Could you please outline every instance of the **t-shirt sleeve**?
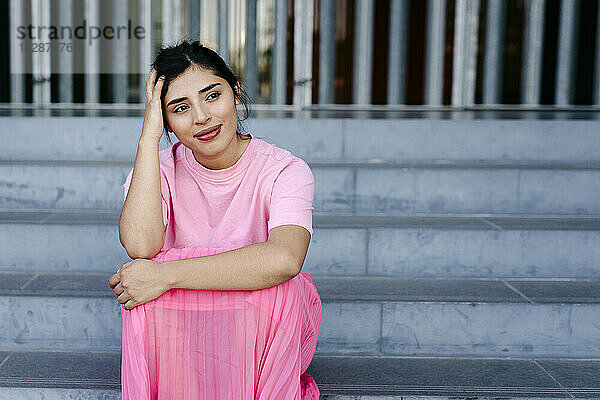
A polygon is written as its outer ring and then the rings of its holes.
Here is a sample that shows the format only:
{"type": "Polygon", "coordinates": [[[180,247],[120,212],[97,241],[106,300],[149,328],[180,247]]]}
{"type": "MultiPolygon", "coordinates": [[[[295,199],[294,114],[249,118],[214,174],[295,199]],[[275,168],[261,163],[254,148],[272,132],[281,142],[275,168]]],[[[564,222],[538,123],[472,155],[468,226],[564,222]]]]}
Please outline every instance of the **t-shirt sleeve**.
{"type": "Polygon", "coordinates": [[[295,158],[283,168],[275,179],[272,190],[270,202],[268,231],[277,226],[290,224],[302,226],[307,229],[312,236],[313,232],[312,223],[312,217],[314,193],[314,178],[311,169],[305,161],[299,158],[295,158]]]}
{"type": "MultiPolygon", "coordinates": [[[[167,225],[169,220],[170,212],[169,214],[170,194],[169,187],[164,173],[161,168],[160,172],[161,182],[161,189],[162,209],[163,221],[165,228],[167,225]]],[[[129,173],[124,184],[123,183],[124,191],[124,202],[128,192],[132,177],[133,171],[133,167],[129,173]]]]}

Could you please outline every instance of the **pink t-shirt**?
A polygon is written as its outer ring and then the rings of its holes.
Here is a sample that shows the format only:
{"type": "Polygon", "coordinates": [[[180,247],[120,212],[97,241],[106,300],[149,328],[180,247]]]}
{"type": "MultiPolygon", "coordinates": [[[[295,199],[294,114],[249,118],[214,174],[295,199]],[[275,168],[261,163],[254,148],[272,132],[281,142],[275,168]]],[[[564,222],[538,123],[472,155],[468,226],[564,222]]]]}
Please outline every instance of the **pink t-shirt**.
{"type": "MultiPolygon", "coordinates": [[[[292,224],[304,227],[313,235],[312,218],[314,190],[314,179],[311,169],[304,160],[283,149],[254,136],[240,159],[231,167],[219,170],[211,170],[196,161],[191,150],[179,141],[170,147],[159,151],[163,220],[166,226],[164,249],[197,246],[212,248],[238,248],[268,240],[268,230],[276,226],[292,224]]],[[[126,198],[133,172],[133,167],[124,184],[126,198]]]]}

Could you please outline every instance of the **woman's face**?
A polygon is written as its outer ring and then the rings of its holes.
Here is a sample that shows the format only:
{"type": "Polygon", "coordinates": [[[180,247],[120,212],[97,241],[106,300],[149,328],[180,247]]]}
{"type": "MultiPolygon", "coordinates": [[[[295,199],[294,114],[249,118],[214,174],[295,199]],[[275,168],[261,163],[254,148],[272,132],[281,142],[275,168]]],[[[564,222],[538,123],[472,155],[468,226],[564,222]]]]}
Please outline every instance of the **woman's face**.
{"type": "Polygon", "coordinates": [[[233,164],[241,154],[236,132],[238,120],[236,105],[240,101],[234,98],[234,94],[228,82],[224,79],[215,75],[212,71],[196,66],[192,66],[168,84],[168,89],[163,101],[163,112],[168,125],[167,129],[173,132],[182,144],[191,149],[196,159],[208,168],[215,169],[227,168],[229,163],[233,164]],[[207,141],[203,141],[193,136],[205,129],[221,126],[221,132],[213,139],[207,141]]]}

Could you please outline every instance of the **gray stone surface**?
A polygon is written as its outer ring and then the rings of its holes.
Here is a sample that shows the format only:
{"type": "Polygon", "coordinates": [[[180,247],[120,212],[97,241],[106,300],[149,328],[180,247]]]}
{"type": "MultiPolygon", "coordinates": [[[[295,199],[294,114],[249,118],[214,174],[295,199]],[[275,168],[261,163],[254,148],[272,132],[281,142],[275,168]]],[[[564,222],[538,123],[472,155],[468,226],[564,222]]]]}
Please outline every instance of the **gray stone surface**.
{"type": "Polygon", "coordinates": [[[507,212],[516,212],[518,205],[518,171],[504,170],[481,170],[397,169],[364,169],[357,171],[355,212],[416,213],[443,213],[486,212],[490,213],[507,212]]]}
{"type": "Polygon", "coordinates": [[[46,224],[57,224],[80,225],[101,225],[106,224],[118,226],[121,210],[115,212],[111,210],[96,210],[92,215],[85,212],[87,210],[80,209],[78,210],[66,210],[52,214],[43,222],[46,224]]]}
{"type": "Polygon", "coordinates": [[[539,215],[516,215],[496,216],[490,215],[481,218],[495,225],[500,229],[511,229],[515,230],[528,229],[553,230],[600,230],[600,218],[597,216],[576,216],[572,215],[568,216],[537,214],[539,215]]]}
{"type": "Polygon", "coordinates": [[[108,280],[111,274],[107,273],[79,273],[73,272],[68,274],[62,273],[43,273],[39,274],[20,291],[29,294],[57,296],[76,296],[87,297],[114,296],[113,289],[109,288],[108,280]]]}
{"type": "Polygon", "coordinates": [[[322,352],[340,354],[377,354],[380,348],[381,322],[381,304],[372,302],[329,302],[322,305],[322,316],[317,345],[316,352],[322,352]]]}
{"type": "Polygon", "coordinates": [[[314,231],[309,246],[309,250],[302,269],[313,274],[342,276],[349,275],[354,276],[367,274],[366,268],[366,264],[368,237],[368,232],[364,229],[355,229],[351,228],[343,229],[337,229],[319,228],[313,217],[313,227],[314,231]]]}
{"type": "MultiPolygon", "coordinates": [[[[393,399],[430,400],[447,400],[460,398],[529,400],[579,398],[596,398],[600,393],[596,360],[537,360],[489,358],[367,357],[337,357],[315,356],[306,372],[315,378],[323,399],[350,400],[389,400],[393,399]],[[578,376],[570,375],[576,371],[584,371],[578,376]]],[[[8,358],[2,353],[3,364],[0,368],[0,393],[3,399],[120,399],[120,370],[121,354],[117,352],[37,352],[12,352],[8,358]]]]}
{"type": "Polygon", "coordinates": [[[382,333],[381,348],[382,354],[390,355],[457,356],[463,355],[484,356],[529,357],[593,357],[599,355],[597,318],[598,306],[594,304],[518,304],[484,303],[402,303],[382,303],[382,333]]]}
{"type": "Polygon", "coordinates": [[[600,303],[600,280],[517,280],[507,279],[506,281],[533,302],[540,303],[596,303],[600,303]]]}
{"type": "Polygon", "coordinates": [[[424,395],[420,396],[402,395],[395,396],[377,395],[358,396],[348,395],[324,395],[320,397],[320,400],[465,400],[469,399],[476,400],[550,400],[558,400],[571,399],[571,396],[565,393],[562,397],[535,397],[529,396],[525,397],[503,396],[500,398],[496,396],[478,396],[474,397],[470,396],[430,396],[424,395]]]}
{"type": "Polygon", "coordinates": [[[312,375],[323,393],[331,391],[346,395],[361,394],[367,386],[379,395],[397,395],[478,396],[493,395],[497,398],[529,396],[542,397],[569,397],[567,393],[550,377],[532,361],[524,360],[436,358],[340,357],[331,358],[315,356],[307,372],[312,375]]]}
{"type": "MultiPolygon", "coordinates": [[[[329,301],[347,300],[354,301],[366,301],[473,302],[496,303],[585,303],[592,304],[600,302],[600,280],[576,279],[511,279],[489,278],[445,278],[341,276],[310,274],[322,299],[329,301]]],[[[0,295],[4,296],[105,297],[114,297],[113,289],[108,286],[108,279],[111,273],[84,272],[53,272],[49,271],[29,272],[0,271],[0,295]]]]}
{"type": "Polygon", "coordinates": [[[315,211],[340,212],[354,212],[354,207],[355,175],[353,170],[344,168],[332,168],[312,169],[314,180],[314,199],[313,204],[315,211]]]}
{"type": "MultiPolygon", "coordinates": [[[[597,303],[600,298],[600,280],[580,279],[526,279],[476,278],[438,278],[367,276],[343,276],[310,274],[322,298],[328,301],[346,300],[355,301],[379,301],[460,302],[507,303],[597,303]]],[[[113,297],[113,290],[108,285],[108,278],[113,273],[54,271],[22,272],[0,270],[0,296],[30,296],[113,297]]]]}
{"type": "Polygon", "coordinates": [[[344,146],[343,125],[339,119],[321,119],[317,121],[310,119],[285,119],[253,118],[247,120],[248,130],[256,136],[286,149],[306,161],[317,159],[342,159],[344,146]]]}
{"type": "Polygon", "coordinates": [[[1,209],[0,214],[0,223],[16,223],[21,224],[32,223],[36,224],[39,223],[43,223],[53,212],[52,210],[26,209],[1,209]]]}
{"type": "Polygon", "coordinates": [[[600,262],[600,231],[536,230],[478,230],[394,229],[374,228],[369,230],[368,261],[368,275],[400,276],[493,277],[544,277],[589,278],[600,277],[600,270],[596,267],[600,262]]]}
{"type": "MultiPolygon", "coordinates": [[[[376,228],[380,227],[397,228],[426,228],[449,229],[483,229],[485,230],[496,229],[477,214],[408,214],[396,215],[380,213],[361,213],[357,214],[349,213],[333,213],[313,212],[313,226],[317,227],[336,228],[376,228]]],[[[597,224],[600,230],[600,218],[598,218],[597,224]]]]}
{"type": "Polygon", "coordinates": [[[557,171],[527,170],[520,172],[519,180],[518,207],[514,212],[519,213],[598,214],[600,213],[600,198],[599,191],[588,191],[589,189],[600,187],[600,173],[596,171],[557,171]]]}
{"type": "Polygon", "coordinates": [[[0,387],[0,397],[4,400],[121,400],[121,390],[95,389],[66,389],[36,388],[2,387],[0,387]]]}
{"type": "Polygon", "coordinates": [[[3,294],[10,290],[19,291],[23,285],[27,284],[35,275],[34,273],[24,273],[16,271],[0,271],[0,290],[3,294]]]}
{"type": "MultiPolygon", "coordinates": [[[[360,278],[321,276],[314,275],[313,279],[323,303],[323,313],[317,348],[317,354],[460,355],[485,356],[496,355],[526,357],[540,356],[583,357],[599,355],[595,322],[599,306],[597,292],[598,282],[570,281],[543,282],[538,286],[527,280],[510,280],[510,286],[498,279],[402,278],[360,278]],[[537,293],[541,299],[552,297],[554,302],[546,304],[533,304],[527,294],[537,293]]],[[[23,290],[0,289],[0,313],[6,317],[0,324],[0,349],[102,349],[119,350],[121,345],[121,319],[120,308],[113,291],[107,286],[108,275],[100,274],[47,273],[37,275],[23,290]]],[[[9,282],[18,280],[18,274],[0,272],[0,279],[9,282]]]]}
{"type": "Polygon", "coordinates": [[[319,292],[322,300],[329,301],[337,301],[341,300],[358,301],[372,300],[377,301],[399,301],[440,302],[488,302],[521,303],[525,301],[519,294],[511,289],[500,280],[478,279],[421,278],[369,277],[340,277],[314,276],[313,281],[319,292]]]}
{"type": "Polygon", "coordinates": [[[12,352],[9,357],[5,359],[0,369],[0,386],[5,386],[82,389],[120,389],[120,370],[121,354],[116,352],[112,353],[106,352],[36,352],[12,352]]]}
{"type": "MultiPolygon", "coordinates": [[[[600,217],[536,216],[520,216],[510,215],[493,217],[487,214],[445,215],[364,215],[315,213],[313,220],[314,232],[303,270],[320,275],[374,275],[408,277],[427,276],[468,277],[539,277],[600,278],[600,270],[594,266],[600,262],[600,217]]],[[[118,236],[118,212],[99,210],[41,210],[24,213],[12,210],[0,210],[0,219],[7,229],[0,229],[0,239],[4,245],[0,257],[0,269],[29,271],[36,270],[113,272],[130,259],[120,244],[118,236]]]]}
{"type": "Polygon", "coordinates": [[[555,359],[553,360],[538,360],[540,367],[550,374],[571,393],[577,397],[591,397],[592,393],[600,398],[600,360],[567,360],[555,359]]]}
{"type": "Polygon", "coordinates": [[[109,224],[78,224],[16,224],[4,225],[0,232],[0,242],[2,246],[0,253],[0,269],[28,271],[36,270],[57,271],[83,271],[112,272],[116,271],[126,262],[131,260],[119,242],[118,227],[115,223],[109,224]]]}
{"type": "MultiPolygon", "coordinates": [[[[385,118],[376,117],[364,120],[357,112],[310,112],[303,118],[279,118],[272,115],[266,118],[250,118],[244,122],[252,134],[266,138],[306,159],[400,159],[407,160],[440,159],[458,160],[462,159],[596,161],[600,160],[597,142],[598,120],[565,120],[569,116],[550,115],[551,120],[533,119],[521,119],[523,114],[488,114],[490,119],[471,119],[465,111],[457,114],[455,119],[440,118],[438,113],[378,113],[385,118]],[[501,119],[503,115],[511,115],[510,119],[501,119]],[[409,114],[418,118],[406,118],[409,114]]],[[[50,154],[55,157],[134,160],[143,118],[143,109],[132,112],[97,111],[98,117],[38,117],[20,116],[0,117],[0,133],[13,138],[18,131],[19,140],[5,141],[0,158],[44,158],[50,154]],[[118,114],[135,116],[113,117],[118,114]]],[[[166,140],[162,139],[161,148],[167,147],[166,140]]],[[[366,112],[366,116],[378,114],[366,112]]]]}
{"type": "MultiPolygon", "coordinates": [[[[600,215],[563,215],[541,214],[502,214],[462,213],[458,214],[448,213],[416,213],[396,214],[374,213],[327,213],[315,211],[313,215],[313,225],[317,227],[336,228],[377,228],[381,227],[400,228],[474,229],[493,230],[514,229],[545,230],[600,230],[600,215]]],[[[0,208],[0,223],[25,224],[31,223],[44,224],[118,224],[121,210],[81,209],[5,209],[0,208]]]]}
{"type": "Polygon", "coordinates": [[[100,166],[89,164],[83,166],[70,163],[62,163],[58,165],[0,164],[0,174],[2,181],[0,188],[0,207],[6,208],[73,209],[101,209],[110,210],[121,209],[123,202],[123,184],[131,167],[127,164],[121,165],[115,165],[111,163],[100,166]]]}
{"type": "Polygon", "coordinates": [[[343,167],[358,169],[446,169],[454,170],[457,169],[496,169],[519,170],[596,170],[600,169],[600,161],[547,161],[513,160],[449,160],[445,159],[423,160],[385,159],[367,159],[365,160],[330,160],[308,161],[312,167],[317,168],[343,167]]]}
{"type": "MultiPolygon", "coordinates": [[[[593,189],[600,184],[600,169],[526,169],[482,168],[472,165],[463,168],[393,167],[368,168],[334,163],[311,166],[315,181],[314,208],[320,212],[362,212],[395,214],[408,213],[547,213],[570,214],[599,214],[600,210],[597,192],[593,189]]],[[[0,207],[20,209],[88,209],[121,210],[123,202],[123,184],[133,163],[110,161],[98,162],[94,161],[60,162],[56,161],[14,162],[3,161],[0,165],[0,207]]]]}
{"type": "Polygon", "coordinates": [[[5,349],[41,349],[52,350],[57,349],[64,350],[68,349],[83,350],[106,350],[117,351],[121,350],[122,320],[120,306],[114,293],[112,297],[106,296],[102,298],[85,297],[11,296],[0,296],[0,348],[5,349]]]}
{"type": "Polygon", "coordinates": [[[598,143],[598,121],[553,120],[547,121],[531,119],[523,120],[499,120],[495,119],[461,120],[429,118],[425,119],[416,118],[399,120],[391,119],[359,119],[343,120],[343,130],[345,135],[344,154],[346,158],[363,159],[373,158],[392,159],[481,159],[508,160],[513,159],[524,160],[600,160],[599,146],[589,145],[598,143]],[[368,133],[368,140],[363,140],[365,133],[368,133]]]}
{"type": "Polygon", "coordinates": [[[18,137],[18,140],[7,140],[2,147],[1,158],[6,159],[63,158],[70,159],[76,158],[93,159],[113,159],[129,160],[134,158],[144,118],[103,117],[105,118],[85,117],[1,117],[0,130],[4,137],[18,137]]]}
{"type": "Polygon", "coordinates": [[[108,280],[111,274],[109,273],[85,272],[55,272],[45,271],[25,273],[10,271],[0,271],[0,296],[43,296],[60,297],[64,296],[73,297],[109,297],[114,296],[114,291],[108,286],[108,280]]]}
{"type": "MultiPolygon", "coordinates": [[[[451,169],[398,168],[394,169],[361,169],[356,171],[356,203],[355,212],[417,213],[547,213],[570,214],[600,214],[599,195],[592,189],[600,185],[600,173],[594,170],[526,170],[486,169],[451,169]]],[[[329,205],[318,203],[314,210],[329,211],[329,205]]]]}

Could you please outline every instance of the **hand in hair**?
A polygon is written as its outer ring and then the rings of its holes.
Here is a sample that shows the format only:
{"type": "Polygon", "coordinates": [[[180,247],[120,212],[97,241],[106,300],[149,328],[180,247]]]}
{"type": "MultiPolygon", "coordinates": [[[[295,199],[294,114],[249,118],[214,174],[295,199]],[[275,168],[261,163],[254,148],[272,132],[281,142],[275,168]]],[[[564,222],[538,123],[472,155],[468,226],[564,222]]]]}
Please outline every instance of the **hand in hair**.
{"type": "Polygon", "coordinates": [[[156,80],[157,72],[154,68],[146,80],[145,89],[145,95],[146,99],[145,104],[145,111],[141,137],[151,137],[159,140],[162,136],[164,128],[161,99],[161,92],[164,82],[164,75],[157,80],[156,80]]]}

